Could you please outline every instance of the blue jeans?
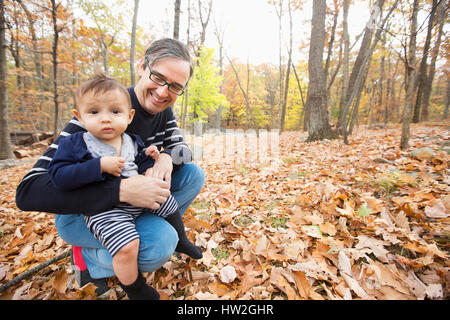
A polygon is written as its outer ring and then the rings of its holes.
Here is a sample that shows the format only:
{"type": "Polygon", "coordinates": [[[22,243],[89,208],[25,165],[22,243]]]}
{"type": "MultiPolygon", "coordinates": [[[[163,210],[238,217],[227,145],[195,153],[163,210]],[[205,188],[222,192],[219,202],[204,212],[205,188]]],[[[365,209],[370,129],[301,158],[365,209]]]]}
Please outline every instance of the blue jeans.
{"type": "MultiPolygon", "coordinates": [[[[159,268],[170,258],[174,251],[178,242],[178,237],[176,231],[165,219],[153,214],[146,213],[139,216],[136,220],[136,229],[140,238],[140,245],[138,259],[138,266],[140,271],[145,272],[152,272],[159,268]]],[[[63,215],[57,214],[55,217],[55,224],[58,232],[63,240],[72,245],[82,247],[82,254],[91,277],[96,278],[110,277],[114,275],[112,264],[112,256],[91,233],[88,229],[82,215],[75,214],[71,215],[63,215]]],[[[197,165],[193,163],[183,164],[182,168],[172,174],[171,187],[171,192],[177,201],[182,215],[200,192],[203,186],[205,178],[204,171],[197,165]]]]}

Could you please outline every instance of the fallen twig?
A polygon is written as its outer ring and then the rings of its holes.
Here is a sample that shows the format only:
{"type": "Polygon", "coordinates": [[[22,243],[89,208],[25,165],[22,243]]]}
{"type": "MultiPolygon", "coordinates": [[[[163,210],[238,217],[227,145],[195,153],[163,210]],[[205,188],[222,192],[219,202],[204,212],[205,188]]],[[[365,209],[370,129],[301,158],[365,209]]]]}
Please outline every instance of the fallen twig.
{"type": "Polygon", "coordinates": [[[30,277],[34,274],[53,263],[54,263],[69,256],[71,251],[70,248],[69,250],[53,258],[48,260],[37,266],[23,273],[11,280],[4,284],[0,286],[0,293],[17,284],[21,282],[21,281],[30,277]]]}

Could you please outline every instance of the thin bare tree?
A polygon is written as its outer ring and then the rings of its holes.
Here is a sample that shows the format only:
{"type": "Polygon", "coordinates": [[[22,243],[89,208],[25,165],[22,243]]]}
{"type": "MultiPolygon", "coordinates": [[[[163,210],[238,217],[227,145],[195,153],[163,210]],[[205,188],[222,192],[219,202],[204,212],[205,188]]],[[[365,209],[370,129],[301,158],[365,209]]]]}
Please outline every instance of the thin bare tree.
{"type": "Polygon", "coordinates": [[[135,72],[136,67],[135,64],[135,53],[136,39],[136,35],[137,19],[139,7],[139,0],[135,0],[135,4],[134,8],[133,19],[131,37],[130,59],[130,75],[131,85],[134,85],[136,81],[135,72]]]}
{"type": "Polygon", "coordinates": [[[326,81],[323,63],[325,32],[326,0],[315,0],[313,3],[312,25],[311,30],[308,68],[309,78],[309,85],[306,103],[310,111],[308,136],[307,141],[313,141],[334,138],[334,134],[331,129],[329,122],[327,105],[326,81]]]}
{"type": "Polygon", "coordinates": [[[180,12],[181,0],[175,0],[174,3],[174,23],[173,38],[178,40],[179,38],[180,20],[180,12]]]}
{"type": "Polygon", "coordinates": [[[6,68],[6,47],[5,30],[6,26],[5,23],[4,4],[4,0],[0,0],[0,8],[1,12],[0,23],[0,160],[14,158],[11,145],[8,123],[7,91],[6,80],[7,75],[6,68]]]}
{"type": "Polygon", "coordinates": [[[400,143],[400,148],[403,150],[407,149],[409,145],[410,129],[411,116],[413,104],[413,92],[415,79],[416,69],[416,48],[417,26],[417,17],[419,9],[419,0],[414,0],[411,22],[409,49],[408,57],[405,57],[406,59],[405,67],[406,71],[406,101],[403,112],[402,123],[402,131],[400,143]]]}

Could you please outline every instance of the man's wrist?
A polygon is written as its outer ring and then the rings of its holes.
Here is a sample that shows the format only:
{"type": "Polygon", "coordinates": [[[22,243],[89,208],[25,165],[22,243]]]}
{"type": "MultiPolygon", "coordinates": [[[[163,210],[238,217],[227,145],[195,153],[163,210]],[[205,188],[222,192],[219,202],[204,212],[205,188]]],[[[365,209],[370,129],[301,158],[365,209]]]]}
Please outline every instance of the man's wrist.
{"type": "Polygon", "coordinates": [[[127,191],[128,179],[119,179],[121,180],[119,184],[119,189],[117,195],[118,193],[119,202],[128,202],[129,199],[127,197],[127,191]]]}
{"type": "Polygon", "coordinates": [[[167,158],[165,159],[170,159],[172,162],[172,158],[170,152],[170,151],[167,150],[166,152],[162,151],[160,154],[160,158],[161,156],[167,158]]]}

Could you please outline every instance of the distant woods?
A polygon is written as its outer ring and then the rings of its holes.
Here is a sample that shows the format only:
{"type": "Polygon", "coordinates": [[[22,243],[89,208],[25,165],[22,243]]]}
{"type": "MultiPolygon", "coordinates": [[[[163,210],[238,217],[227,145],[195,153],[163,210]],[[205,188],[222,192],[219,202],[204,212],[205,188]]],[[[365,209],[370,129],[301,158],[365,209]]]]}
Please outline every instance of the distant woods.
{"type": "MultiPolygon", "coordinates": [[[[159,34],[149,25],[139,25],[138,16],[144,16],[143,1],[111,0],[108,4],[99,0],[1,0],[2,15],[0,41],[0,159],[11,157],[9,131],[51,131],[56,135],[70,118],[73,105],[72,90],[95,72],[101,71],[115,77],[128,86],[137,82],[136,66],[152,40],[166,36],[177,38],[189,45],[196,60],[194,77],[184,95],[173,108],[182,127],[188,128],[196,121],[202,121],[205,128],[246,128],[308,131],[309,141],[340,137],[346,141],[357,125],[403,123],[402,148],[408,148],[409,123],[448,118],[450,75],[448,57],[449,45],[446,23],[448,0],[407,1],[403,0],[319,0],[315,1],[283,0],[267,0],[278,22],[279,43],[268,43],[267,47],[276,45],[279,55],[278,61],[256,65],[244,57],[230,57],[227,51],[233,44],[231,26],[222,22],[214,0],[171,0],[168,4],[164,34],[159,34]],[[371,11],[367,23],[356,36],[349,31],[352,10],[364,3],[371,11]],[[313,13],[305,23],[309,34],[295,27],[296,14],[310,5],[313,13]],[[207,38],[215,39],[216,45],[211,45],[207,38]]],[[[249,25],[252,18],[249,12],[249,25]]]]}

